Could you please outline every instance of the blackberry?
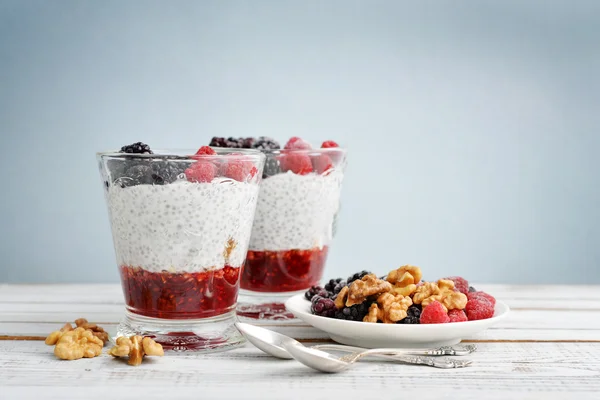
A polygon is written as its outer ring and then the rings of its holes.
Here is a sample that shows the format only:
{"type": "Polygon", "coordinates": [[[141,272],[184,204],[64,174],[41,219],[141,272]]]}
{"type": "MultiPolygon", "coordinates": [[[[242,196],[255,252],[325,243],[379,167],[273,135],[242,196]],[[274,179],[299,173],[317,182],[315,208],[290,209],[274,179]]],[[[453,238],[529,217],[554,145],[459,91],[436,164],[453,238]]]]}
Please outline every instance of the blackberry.
{"type": "Polygon", "coordinates": [[[124,177],[120,179],[121,184],[123,187],[128,186],[133,186],[143,184],[150,184],[154,183],[153,173],[152,169],[150,165],[133,165],[126,170],[124,177]]]}
{"type": "Polygon", "coordinates": [[[333,300],[323,297],[317,295],[312,298],[311,303],[311,310],[312,314],[331,318],[335,316],[336,308],[333,300]]]}
{"type": "Polygon", "coordinates": [[[337,284],[343,281],[343,279],[342,278],[338,278],[336,279],[330,279],[324,286],[325,290],[332,293],[334,292],[334,289],[337,284]]]}
{"type": "Polygon", "coordinates": [[[274,155],[270,154],[266,154],[266,159],[264,168],[263,173],[263,179],[281,173],[281,169],[280,166],[279,161],[274,155]]]}
{"type": "Polygon", "coordinates": [[[190,163],[171,161],[167,160],[165,161],[156,161],[151,164],[152,172],[152,179],[154,184],[161,185],[176,182],[178,175],[182,174],[189,165],[190,163]]]}
{"type": "Polygon", "coordinates": [[[371,303],[369,302],[362,302],[364,303],[357,304],[350,307],[345,307],[335,312],[334,318],[339,319],[353,321],[362,321],[367,314],[371,303]]]}
{"type": "Polygon", "coordinates": [[[333,291],[333,292],[336,296],[343,288],[347,286],[347,282],[342,280],[334,286],[333,291]]]}
{"type": "Polygon", "coordinates": [[[247,137],[249,138],[243,138],[239,139],[242,141],[242,148],[250,149],[254,147],[253,146],[255,142],[255,138],[251,137],[247,137]]]}
{"type": "Polygon", "coordinates": [[[477,291],[474,287],[470,286],[469,287],[468,292],[477,292],[477,291]]]}
{"type": "Polygon", "coordinates": [[[248,139],[229,137],[230,138],[217,137],[213,137],[209,145],[214,147],[235,148],[244,148],[244,144],[252,145],[253,138],[246,138],[248,139]]]}
{"type": "Polygon", "coordinates": [[[362,279],[365,276],[369,274],[371,274],[371,272],[364,270],[360,272],[358,272],[350,276],[347,280],[347,284],[350,285],[353,281],[362,279]]]}
{"type": "Polygon", "coordinates": [[[412,304],[408,309],[407,312],[407,317],[397,322],[399,324],[420,324],[420,317],[422,309],[421,305],[412,304]]]}
{"type": "Polygon", "coordinates": [[[317,295],[323,297],[329,297],[329,293],[323,288],[320,286],[311,286],[308,291],[305,292],[305,298],[310,301],[317,295]]]}
{"type": "Polygon", "coordinates": [[[279,143],[273,139],[268,137],[262,136],[261,136],[252,144],[252,148],[262,150],[274,150],[279,149],[281,148],[279,143]]]}
{"type": "Polygon", "coordinates": [[[122,147],[120,152],[124,153],[141,154],[153,154],[152,150],[150,149],[149,145],[145,144],[141,142],[137,142],[130,145],[127,145],[122,147]]]}

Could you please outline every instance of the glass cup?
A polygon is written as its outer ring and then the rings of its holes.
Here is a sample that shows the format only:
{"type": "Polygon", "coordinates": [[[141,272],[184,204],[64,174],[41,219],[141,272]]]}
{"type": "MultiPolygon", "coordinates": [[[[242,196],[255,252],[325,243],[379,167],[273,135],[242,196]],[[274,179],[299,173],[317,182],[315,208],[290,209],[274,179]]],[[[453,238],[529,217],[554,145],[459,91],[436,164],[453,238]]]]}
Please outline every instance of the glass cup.
{"type": "Polygon", "coordinates": [[[309,150],[264,150],[267,157],[252,232],[246,264],[242,274],[238,316],[250,319],[267,319],[282,320],[293,319],[293,315],[286,311],[283,303],[291,296],[306,291],[310,286],[318,284],[322,278],[329,248],[334,235],[340,204],[340,195],[346,160],[346,150],[338,148],[309,150]]]}
{"type": "Polygon", "coordinates": [[[151,336],[166,349],[205,351],[223,350],[243,343],[243,339],[234,326],[240,274],[245,262],[265,158],[259,151],[215,148],[217,155],[191,155],[194,151],[159,151],[154,154],[99,153],[97,156],[104,185],[116,256],[126,304],[126,314],[118,329],[118,335],[137,335],[151,336]]]}

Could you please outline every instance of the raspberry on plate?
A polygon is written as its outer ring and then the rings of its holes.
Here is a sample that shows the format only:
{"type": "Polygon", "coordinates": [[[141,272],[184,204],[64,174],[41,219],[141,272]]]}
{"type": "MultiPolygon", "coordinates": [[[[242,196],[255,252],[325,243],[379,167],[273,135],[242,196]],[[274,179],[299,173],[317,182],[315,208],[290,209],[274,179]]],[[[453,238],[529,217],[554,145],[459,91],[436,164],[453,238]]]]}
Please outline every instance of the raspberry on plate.
{"type": "Polygon", "coordinates": [[[492,305],[492,307],[495,307],[496,301],[496,299],[491,295],[487,293],[481,291],[477,292],[478,291],[474,292],[471,292],[467,293],[467,297],[469,300],[474,299],[484,299],[489,301],[492,305]]]}
{"type": "Polygon", "coordinates": [[[449,322],[453,323],[456,322],[463,322],[468,321],[468,320],[467,316],[463,310],[455,309],[448,311],[448,316],[450,320],[449,322]]]}
{"type": "Polygon", "coordinates": [[[494,313],[494,308],[489,300],[480,298],[482,299],[473,299],[468,301],[465,310],[469,321],[476,320],[487,319],[492,317],[494,313]]]}
{"type": "Polygon", "coordinates": [[[420,318],[420,324],[431,324],[446,323],[450,322],[450,320],[447,311],[441,303],[437,301],[433,301],[422,310],[420,318]]]}
{"type": "Polygon", "coordinates": [[[299,137],[293,137],[288,140],[289,141],[285,144],[284,149],[295,150],[308,150],[312,149],[312,146],[307,142],[299,137]]]}
{"type": "Polygon", "coordinates": [[[211,182],[216,175],[217,169],[215,165],[209,162],[203,161],[197,161],[184,171],[188,181],[193,182],[211,182]]]}
{"type": "Polygon", "coordinates": [[[340,146],[334,141],[330,140],[329,140],[328,141],[324,141],[321,146],[321,148],[335,148],[340,146]]]}
{"type": "Polygon", "coordinates": [[[194,154],[199,155],[213,155],[218,154],[209,146],[203,146],[194,154]]]}
{"type": "Polygon", "coordinates": [[[457,276],[454,276],[450,277],[442,278],[444,279],[453,281],[457,290],[466,295],[469,291],[469,285],[467,280],[461,277],[457,276]]]}
{"type": "Polygon", "coordinates": [[[286,154],[282,154],[280,158],[280,166],[283,172],[291,171],[296,174],[301,175],[305,175],[311,173],[313,169],[310,157],[306,154],[292,153],[288,153],[286,154]]]}

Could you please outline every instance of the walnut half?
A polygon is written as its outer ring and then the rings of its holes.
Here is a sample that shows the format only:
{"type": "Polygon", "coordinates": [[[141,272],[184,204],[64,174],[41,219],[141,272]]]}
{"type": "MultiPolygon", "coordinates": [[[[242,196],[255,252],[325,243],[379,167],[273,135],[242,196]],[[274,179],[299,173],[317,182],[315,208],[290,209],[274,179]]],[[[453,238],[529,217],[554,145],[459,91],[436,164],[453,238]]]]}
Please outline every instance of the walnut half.
{"type": "MultiPolygon", "coordinates": [[[[62,332],[55,343],[54,353],[58,358],[66,360],[74,360],[82,358],[92,358],[100,355],[102,351],[103,341],[93,335],[92,331],[80,327],[73,330],[62,332]]],[[[46,339],[46,344],[49,344],[49,339],[57,337],[57,335],[52,334],[46,339]]]]}
{"type": "Polygon", "coordinates": [[[128,338],[124,336],[117,338],[116,342],[116,346],[109,350],[109,354],[115,357],[128,357],[128,365],[137,366],[141,364],[144,356],[164,356],[164,351],[161,345],[150,338],[135,335],[128,338]]]}

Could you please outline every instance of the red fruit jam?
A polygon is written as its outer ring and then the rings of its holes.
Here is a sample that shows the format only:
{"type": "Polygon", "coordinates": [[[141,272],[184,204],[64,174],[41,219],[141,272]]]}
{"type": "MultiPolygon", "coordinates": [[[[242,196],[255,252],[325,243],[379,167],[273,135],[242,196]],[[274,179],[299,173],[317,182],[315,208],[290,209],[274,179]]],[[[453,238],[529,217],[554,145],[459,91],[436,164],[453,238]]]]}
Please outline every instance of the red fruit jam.
{"type": "Polygon", "coordinates": [[[137,267],[121,266],[120,271],[124,294],[127,307],[131,312],[149,317],[168,319],[191,319],[212,317],[226,313],[234,309],[238,294],[238,284],[240,273],[240,267],[226,266],[222,269],[210,271],[190,273],[150,272],[137,267]]]}
{"type": "Polygon", "coordinates": [[[328,247],[326,246],[321,249],[303,250],[269,251],[248,251],[245,267],[242,272],[241,287],[243,289],[259,292],[286,292],[303,290],[318,283],[322,277],[325,263],[327,256],[328,247]]]}

